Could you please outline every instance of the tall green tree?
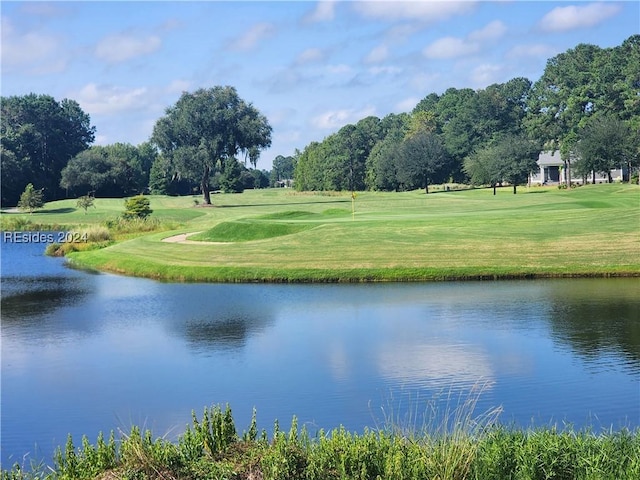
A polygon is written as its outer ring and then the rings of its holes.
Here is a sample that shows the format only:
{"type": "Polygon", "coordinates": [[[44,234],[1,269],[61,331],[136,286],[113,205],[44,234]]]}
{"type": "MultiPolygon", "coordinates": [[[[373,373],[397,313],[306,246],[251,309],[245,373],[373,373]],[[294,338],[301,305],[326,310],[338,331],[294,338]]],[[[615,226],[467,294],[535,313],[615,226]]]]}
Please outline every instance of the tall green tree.
{"type": "Polygon", "coordinates": [[[630,127],[623,121],[611,116],[593,116],[581,130],[579,135],[580,139],[577,144],[577,150],[579,154],[578,168],[581,173],[592,172],[594,184],[596,172],[608,175],[608,181],[612,181],[611,170],[618,168],[625,168],[629,171],[638,167],[639,157],[637,148],[638,138],[633,135],[630,127]]]}
{"type": "Polygon", "coordinates": [[[367,187],[372,190],[381,191],[391,191],[398,190],[399,184],[397,174],[397,160],[402,143],[405,136],[404,131],[396,131],[388,135],[374,146],[367,160],[367,187]]]}
{"type": "Polygon", "coordinates": [[[153,129],[152,141],[164,156],[170,160],[175,173],[186,178],[199,176],[204,203],[211,204],[210,191],[210,178],[213,171],[225,171],[225,163],[236,161],[239,155],[249,156],[254,165],[257,160],[259,151],[271,145],[271,128],[267,120],[252,104],[246,102],[239,97],[235,88],[218,86],[210,89],[200,89],[192,93],[184,92],[174,106],[168,108],[164,116],[157,121],[153,129]]]}
{"type": "Polygon", "coordinates": [[[244,190],[245,186],[243,182],[243,175],[246,171],[238,161],[234,159],[228,159],[225,163],[219,179],[219,184],[222,191],[226,193],[240,193],[244,190]]]}
{"type": "Polygon", "coordinates": [[[524,134],[507,134],[497,136],[490,142],[470,155],[465,160],[464,169],[473,185],[490,185],[493,189],[493,194],[496,195],[496,186],[505,182],[512,185],[514,194],[517,194],[517,186],[526,182],[531,172],[537,169],[537,162],[540,152],[540,147],[538,143],[530,139],[524,134]]]}
{"type": "Polygon", "coordinates": [[[539,142],[530,139],[525,133],[520,134],[509,134],[500,136],[497,143],[498,147],[498,151],[504,163],[503,172],[503,178],[513,186],[513,194],[517,194],[517,186],[527,182],[531,173],[539,168],[537,163],[541,150],[539,142]]]}
{"type": "Polygon", "coordinates": [[[464,160],[464,170],[468,177],[472,185],[480,186],[481,185],[489,185],[493,190],[493,194],[496,195],[496,188],[503,180],[504,175],[502,163],[498,148],[494,145],[489,145],[475,151],[464,160]]]}
{"type": "Polygon", "coordinates": [[[73,194],[92,192],[96,195],[117,197],[133,195],[144,192],[148,187],[150,170],[156,151],[152,146],[146,143],[137,147],[130,144],[118,143],[112,145],[94,146],[80,153],[69,161],[66,167],[62,170],[60,184],[68,193],[73,194]]]}
{"type": "Polygon", "coordinates": [[[271,186],[276,186],[277,183],[286,180],[290,180],[294,178],[295,164],[295,158],[292,156],[286,156],[278,155],[273,161],[270,179],[271,186]]]}
{"type": "Polygon", "coordinates": [[[527,101],[531,88],[531,82],[525,78],[519,77],[502,84],[493,84],[484,89],[476,91],[468,88],[462,89],[449,88],[443,95],[430,94],[417,104],[413,112],[414,118],[417,113],[428,114],[435,126],[434,132],[440,134],[452,160],[449,167],[451,177],[460,181],[464,179],[463,170],[463,160],[474,151],[486,144],[497,134],[516,134],[522,131],[527,111],[527,101]]]}
{"type": "Polygon", "coordinates": [[[324,173],[323,163],[325,157],[323,153],[323,145],[319,142],[311,142],[299,154],[294,173],[295,187],[297,191],[309,191],[324,190],[324,185],[323,181],[324,173]]]}
{"type": "Polygon", "coordinates": [[[594,115],[605,115],[627,121],[637,134],[640,130],[640,35],[634,35],[623,42],[621,46],[604,49],[594,45],[581,44],[548,60],[543,76],[534,84],[527,103],[530,113],[527,118],[527,126],[531,134],[545,143],[548,149],[559,149],[565,158],[571,153],[579,131],[588,123],[590,117],[594,115]]]}
{"type": "Polygon", "coordinates": [[[38,189],[44,189],[44,194],[47,199],[54,199],[62,197],[64,193],[59,184],[61,171],[72,157],[84,150],[94,141],[95,127],[90,125],[90,118],[74,100],[64,99],[59,102],[49,95],[31,94],[23,96],[1,97],[0,128],[0,166],[2,178],[2,204],[15,205],[25,184],[30,182],[38,189]]]}
{"type": "Polygon", "coordinates": [[[408,189],[415,188],[425,188],[425,193],[429,193],[428,187],[430,183],[442,181],[448,172],[446,168],[449,161],[449,156],[440,137],[434,133],[426,131],[422,131],[406,139],[399,149],[396,166],[398,181],[408,189]]]}

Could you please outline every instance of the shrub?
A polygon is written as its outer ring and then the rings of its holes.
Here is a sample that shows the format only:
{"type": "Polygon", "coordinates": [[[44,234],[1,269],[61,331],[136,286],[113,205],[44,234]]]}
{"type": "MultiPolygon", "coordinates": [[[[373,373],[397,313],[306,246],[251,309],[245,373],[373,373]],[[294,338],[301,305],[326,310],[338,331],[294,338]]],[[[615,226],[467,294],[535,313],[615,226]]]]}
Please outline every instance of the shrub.
{"type": "Polygon", "coordinates": [[[125,200],[125,211],[123,214],[123,218],[128,219],[132,219],[137,218],[144,219],[148,217],[153,211],[150,207],[150,202],[147,198],[142,195],[139,195],[125,200]]]}

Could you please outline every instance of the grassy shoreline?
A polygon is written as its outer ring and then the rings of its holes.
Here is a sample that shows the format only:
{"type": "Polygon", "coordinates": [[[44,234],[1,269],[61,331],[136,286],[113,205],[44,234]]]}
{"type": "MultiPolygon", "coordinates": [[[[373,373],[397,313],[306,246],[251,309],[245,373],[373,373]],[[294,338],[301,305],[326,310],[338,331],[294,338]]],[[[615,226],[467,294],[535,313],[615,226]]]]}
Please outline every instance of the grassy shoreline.
{"type": "MultiPolygon", "coordinates": [[[[107,247],[69,253],[67,258],[72,266],[167,281],[192,282],[271,282],[275,283],[429,281],[640,276],[640,189],[637,185],[606,184],[586,186],[571,190],[540,187],[522,189],[514,196],[509,189],[499,190],[495,197],[490,190],[445,191],[427,195],[422,192],[385,193],[381,192],[360,192],[353,204],[349,192],[303,193],[280,189],[248,191],[242,194],[213,195],[213,208],[195,207],[192,197],[150,197],[154,218],[171,229],[119,237],[107,247]],[[194,239],[205,240],[199,244],[162,242],[167,236],[201,231],[194,239]]],[[[97,210],[84,215],[62,202],[56,202],[48,212],[34,213],[32,221],[53,224],[101,223],[121,209],[121,199],[97,199],[97,210]]]]}
{"type": "Polygon", "coordinates": [[[464,480],[468,479],[501,480],[509,478],[523,480],[551,479],[623,479],[640,478],[640,430],[604,431],[598,434],[588,430],[575,431],[569,427],[561,429],[550,427],[521,430],[496,424],[499,409],[474,415],[475,402],[471,400],[451,411],[444,412],[446,421],[425,427],[390,425],[356,434],[341,427],[330,432],[320,431],[312,437],[304,426],[300,429],[295,416],[288,431],[281,431],[276,419],[271,436],[264,430],[258,432],[255,408],[249,429],[238,435],[230,406],[205,408],[201,418],[192,413],[192,424],[173,442],[134,426],[128,433],[120,432],[120,439],[116,440],[113,431],[107,440],[101,433],[94,445],[84,436],[80,447],[75,446],[70,435],[65,446],[56,451],[53,468],[41,464],[28,468],[15,463],[11,470],[2,471],[1,480],[52,479],[96,480],[119,479],[141,479],[318,480],[419,479],[464,480]]]}
{"type": "Polygon", "coordinates": [[[534,269],[526,270],[479,269],[472,267],[465,269],[416,269],[397,268],[375,269],[333,269],[321,270],[291,269],[285,272],[277,269],[252,269],[228,267],[201,267],[181,268],[165,265],[154,265],[149,263],[134,267],[124,259],[114,259],[109,256],[103,259],[95,255],[89,260],[85,254],[78,260],[73,252],[69,256],[69,266],[80,269],[87,269],[170,282],[196,283],[201,282],[224,283],[363,283],[404,282],[485,281],[549,279],[582,278],[631,278],[640,277],[640,272],[633,267],[628,270],[616,267],[598,269],[588,268],[570,271],[556,270],[538,271],[534,269]]]}

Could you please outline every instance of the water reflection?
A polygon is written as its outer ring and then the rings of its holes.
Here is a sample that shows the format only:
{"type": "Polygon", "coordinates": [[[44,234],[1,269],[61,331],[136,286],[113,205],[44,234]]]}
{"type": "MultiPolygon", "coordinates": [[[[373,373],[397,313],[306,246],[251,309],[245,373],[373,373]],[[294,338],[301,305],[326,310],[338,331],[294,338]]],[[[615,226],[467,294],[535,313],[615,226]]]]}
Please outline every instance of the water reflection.
{"type": "MultiPolygon", "coordinates": [[[[617,367],[621,356],[636,373],[640,373],[640,305],[638,299],[627,294],[626,288],[630,281],[613,280],[597,284],[582,280],[574,282],[561,291],[551,291],[550,299],[552,306],[549,317],[550,331],[554,341],[568,346],[586,361],[592,363],[605,361],[617,367]]],[[[636,283],[636,292],[640,292],[640,283],[636,280],[629,280],[636,283]]]]}
{"type": "Polygon", "coordinates": [[[33,320],[37,318],[51,313],[58,308],[74,304],[81,301],[83,297],[87,295],[88,290],[79,278],[59,277],[40,277],[36,278],[2,277],[1,288],[0,306],[2,313],[2,320],[8,324],[17,321],[33,320]]]}
{"type": "Polygon", "coordinates": [[[188,342],[189,346],[200,352],[204,353],[221,350],[239,350],[244,348],[249,337],[256,334],[264,329],[270,323],[268,319],[263,317],[236,314],[231,316],[222,318],[216,318],[206,321],[188,322],[184,324],[185,326],[183,333],[188,342]]]}
{"type": "Polygon", "coordinates": [[[377,354],[378,368],[380,373],[383,377],[433,388],[450,387],[460,385],[472,385],[480,379],[490,382],[495,376],[489,355],[476,346],[463,344],[455,345],[427,344],[403,345],[387,343],[383,345],[382,350],[377,354]]]}

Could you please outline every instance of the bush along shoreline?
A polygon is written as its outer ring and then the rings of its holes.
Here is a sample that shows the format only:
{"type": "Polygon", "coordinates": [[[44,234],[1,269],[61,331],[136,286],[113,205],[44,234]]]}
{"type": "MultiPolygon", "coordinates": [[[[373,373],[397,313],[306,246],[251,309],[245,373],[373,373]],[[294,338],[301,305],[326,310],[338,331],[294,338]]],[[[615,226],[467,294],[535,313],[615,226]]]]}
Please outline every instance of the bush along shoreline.
{"type": "Polygon", "coordinates": [[[577,431],[569,427],[562,429],[551,427],[523,429],[505,427],[497,423],[498,409],[474,417],[470,416],[467,404],[446,414],[441,425],[406,428],[391,424],[375,430],[365,429],[362,434],[350,433],[341,427],[328,433],[321,430],[311,438],[305,426],[299,427],[295,416],[288,431],[281,430],[276,420],[271,436],[264,430],[258,432],[255,408],[249,428],[238,435],[230,406],[205,408],[201,418],[192,413],[192,422],[176,441],[153,437],[152,433],[135,426],[117,440],[112,432],[107,440],[101,433],[94,445],[84,436],[78,448],[69,435],[66,445],[57,450],[52,467],[41,465],[27,467],[16,464],[10,470],[2,471],[1,480],[38,479],[146,479],[327,480],[428,479],[453,480],[476,479],[490,480],[517,479],[604,479],[619,480],[640,478],[640,430],[603,431],[596,433],[588,429],[577,431]]]}

